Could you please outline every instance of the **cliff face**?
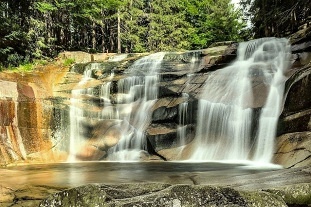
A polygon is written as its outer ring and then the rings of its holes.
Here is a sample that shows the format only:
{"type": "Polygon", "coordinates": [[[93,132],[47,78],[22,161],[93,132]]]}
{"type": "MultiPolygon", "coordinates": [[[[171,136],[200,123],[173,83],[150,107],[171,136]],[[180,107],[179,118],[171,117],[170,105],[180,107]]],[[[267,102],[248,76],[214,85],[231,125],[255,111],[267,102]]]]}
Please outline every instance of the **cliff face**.
{"type": "MultiPolygon", "coordinates": [[[[73,55],[82,61],[87,60],[102,62],[84,63],[77,64],[71,69],[51,66],[25,75],[0,73],[0,163],[10,163],[16,161],[58,161],[65,160],[68,149],[70,122],[70,99],[72,89],[81,89],[92,88],[95,95],[100,93],[102,83],[111,81],[110,97],[112,105],[119,104],[121,94],[117,93],[117,81],[127,76],[123,71],[136,60],[145,54],[131,54],[120,61],[107,61],[108,54],[97,54],[96,58],[88,54],[64,53],[65,58],[73,55]],[[98,68],[93,70],[91,75],[94,80],[84,84],[80,84],[86,67],[91,67],[96,63],[98,68]],[[114,78],[109,77],[113,71],[114,78]]],[[[156,156],[145,159],[164,159],[168,160],[176,158],[181,141],[177,135],[177,126],[180,122],[181,112],[180,107],[183,103],[187,103],[189,116],[184,119],[186,144],[191,142],[194,137],[194,126],[196,122],[197,108],[197,102],[205,81],[212,71],[225,67],[236,58],[237,44],[227,42],[205,50],[180,53],[170,53],[166,55],[162,63],[159,98],[152,108],[152,120],[146,131],[147,149],[149,153],[156,156]],[[193,56],[197,56],[197,62],[192,60],[193,56]]],[[[310,99],[311,95],[310,64],[311,57],[310,44],[310,29],[307,29],[291,37],[293,55],[292,62],[292,67],[289,73],[286,88],[287,97],[285,103],[284,109],[279,122],[277,144],[274,162],[289,167],[296,167],[310,164],[311,156],[310,142],[311,130],[310,114],[311,106],[310,99]]],[[[113,120],[94,123],[89,119],[85,119],[79,132],[89,135],[81,151],[77,150],[79,158],[83,160],[96,160],[103,159],[111,147],[115,145],[121,136],[119,131],[114,127],[121,123],[113,120]]],[[[81,107],[91,113],[98,113],[103,107],[100,98],[93,96],[80,95],[81,107]]],[[[250,107],[255,108],[261,107],[264,103],[265,85],[256,85],[254,92],[260,98],[250,107]]]]}
{"type": "Polygon", "coordinates": [[[51,67],[48,67],[43,70],[25,74],[9,73],[1,73],[0,76],[0,157],[0,163],[4,164],[21,161],[24,162],[32,159],[32,155],[36,157],[37,161],[45,161],[51,159],[51,157],[45,157],[40,155],[40,153],[45,153],[52,148],[53,136],[52,122],[53,116],[53,103],[52,99],[53,91],[52,92],[53,85],[59,81],[59,77],[64,74],[62,70],[51,67]]]}
{"type": "Polygon", "coordinates": [[[293,63],[291,71],[292,74],[286,84],[287,94],[283,112],[280,118],[276,152],[275,157],[275,162],[281,164],[285,167],[292,167],[307,166],[311,164],[311,40],[310,42],[311,34],[311,28],[306,28],[291,36],[293,59],[293,63]]]}

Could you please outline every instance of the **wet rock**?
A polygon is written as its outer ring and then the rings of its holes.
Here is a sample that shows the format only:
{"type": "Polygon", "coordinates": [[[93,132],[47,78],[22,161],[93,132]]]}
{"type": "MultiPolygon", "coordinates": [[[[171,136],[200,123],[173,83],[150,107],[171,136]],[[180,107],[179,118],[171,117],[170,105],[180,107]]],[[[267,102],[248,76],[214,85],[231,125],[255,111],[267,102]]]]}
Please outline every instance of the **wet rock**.
{"type": "Polygon", "coordinates": [[[279,164],[287,168],[294,167],[309,166],[311,163],[311,132],[305,131],[307,132],[297,132],[285,134],[277,138],[277,152],[274,157],[274,161],[279,164]]]}
{"type": "Polygon", "coordinates": [[[49,196],[50,195],[65,189],[68,187],[48,186],[25,186],[14,188],[15,189],[2,186],[0,186],[0,206],[3,207],[11,206],[18,207],[29,207],[38,206],[42,200],[49,196]]]}
{"type": "Polygon", "coordinates": [[[178,145],[177,135],[176,124],[168,123],[164,124],[151,124],[147,130],[147,132],[146,130],[147,136],[146,136],[150,143],[152,147],[156,152],[162,149],[172,148],[173,147],[178,145]]]}
{"type": "Polygon", "coordinates": [[[164,99],[160,99],[156,102],[152,108],[153,108],[152,117],[152,121],[155,122],[173,120],[175,120],[178,112],[178,104],[184,101],[183,100],[182,98],[173,99],[175,98],[166,98],[164,99]]]}
{"type": "Polygon", "coordinates": [[[108,149],[112,147],[117,144],[122,135],[120,129],[123,122],[120,120],[104,120],[91,123],[93,121],[85,122],[83,125],[83,130],[82,134],[85,139],[82,144],[77,150],[76,148],[77,154],[74,156],[79,160],[85,160],[83,161],[92,160],[102,160],[107,154],[108,149]]]}
{"type": "Polygon", "coordinates": [[[285,117],[280,119],[279,124],[279,133],[285,134],[286,133],[298,132],[311,131],[311,109],[307,109],[309,110],[302,111],[285,117]]]}
{"type": "Polygon", "coordinates": [[[310,50],[310,47],[311,27],[307,27],[295,33],[290,36],[290,41],[292,45],[292,52],[295,53],[303,51],[310,50]]]}
{"type": "Polygon", "coordinates": [[[13,201],[15,197],[13,189],[6,187],[0,185],[0,206],[2,202],[3,203],[6,203],[13,202],[13,201]]]}
{"type": "Polygon", "coordinates": [[[287,94],[283,113],[286,117],[286,115],[301,111],[307,109],[311,106],[311,98],[310,100],[311,94],[311,67],[306,66],[302,68],[294,73],[289,79],[286,83],[286,90],[287,94]]]}

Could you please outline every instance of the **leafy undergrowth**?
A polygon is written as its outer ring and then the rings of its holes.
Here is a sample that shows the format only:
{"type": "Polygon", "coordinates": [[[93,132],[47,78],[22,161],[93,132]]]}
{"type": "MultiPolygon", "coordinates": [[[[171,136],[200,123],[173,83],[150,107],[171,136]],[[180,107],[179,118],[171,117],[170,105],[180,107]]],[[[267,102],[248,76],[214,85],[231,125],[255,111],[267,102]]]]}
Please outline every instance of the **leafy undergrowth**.
{"type": "Polygon", "coordinates": [[[45,67],[51,66],[52,65],[62,67],[69,67],[76,62],[75,61],[75,60],[71,58],[66,58],[68,59],[56,60],[51,60],[53,59],[47,60],[43,59],[37,60],[32,61],[34,62],[21,64],[19,66],[15,67],[10,66],[5,68],[6,67],[0,67],[0,72],[4,72],[23,73],[28,73],[32,72],[36,70],[39,70],[45,67]]]}

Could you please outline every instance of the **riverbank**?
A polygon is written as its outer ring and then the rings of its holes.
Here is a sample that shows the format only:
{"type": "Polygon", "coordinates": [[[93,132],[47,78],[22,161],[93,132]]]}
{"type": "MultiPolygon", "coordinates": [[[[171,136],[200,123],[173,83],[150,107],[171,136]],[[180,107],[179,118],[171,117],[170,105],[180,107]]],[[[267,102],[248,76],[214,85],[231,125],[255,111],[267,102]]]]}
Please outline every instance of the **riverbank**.
{"type": "Polygon", "coordinates": [[[166,163],[159,169],[159,164],[145,163],[85,163],[77,164],[60,164],[48,165],[45,172],[43,165],[39,165],[0,169],[1,180],[0,195],[0,206],[40,206],[61,206],[132,206],[136,205],[151,206],[175,206],[171,203],[178,202],[182,206],[200,206],[199,201],[204,206],[294,206],[311,206],[311,167],[272,170],[250,168],[242,170],[240,165],[228,165],[217,163],[193,163],[192,167],[186,164],[177,163],[182,172],[178,172],[178,167],[166,163]],[[162,172],[157,174],[155,168],[162,172]],[[173,167],[175,171],[169,172],[173,167]],[[153,170],[153,174],[148,170],[153,170]],[[66,173],[65,177],[62,172],[66,173]]]}

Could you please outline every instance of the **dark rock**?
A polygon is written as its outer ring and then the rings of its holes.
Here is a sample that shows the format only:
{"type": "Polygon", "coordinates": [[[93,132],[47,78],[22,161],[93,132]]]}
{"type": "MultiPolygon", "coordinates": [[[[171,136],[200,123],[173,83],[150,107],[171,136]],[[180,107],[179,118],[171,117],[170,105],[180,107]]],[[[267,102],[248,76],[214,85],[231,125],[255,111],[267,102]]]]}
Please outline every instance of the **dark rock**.
{"type": "Polygon", "coordinates": [[[146,137],[149,141],[153,149],[157,152],[162,149],[172,148],[173,147],[178,145],[177,134],[177,124],[167,123],[165,124],[151,124],[147,130],[146,133],[147,133],[146,137]]]}
{"type": "Polygon", "coordinates": [[[291,47],[293,47],[292,51],[294,52],[302,49],[304,48],[300,46],[304,44],[304,43],[308,43],[310,39],[311,35],[311,27],[307,27],[295,33],[290,36],[290,42],[293,46],[291,47]]]}
{"type": "Polygon", "coordinates": [[[63,191],[64,192],[57,193],[42,201],[39,206],[47,206],[51,207],[62,206],[139,206],[162,206],[186,207],[189,206],[230,206],[234,207],[257,206],[265,206],[276,207],[287,206],[283,199],[279,196],[268,192],[259,191],[251,192],[237,191],[231,188],[224,188],[208,186],[175,185],[169,186],[171,185],[150,183],[151,184],[144,184],[106,185],[87,185],[63,191]]]}
{"type": "Polygon", "coordinates": [[[297,132],[311,131],[311,109],[310,109],[303,111],[284,117],[281,118],[279,122],[278,129],[278,133],[279,135],[288,133],[297,132]]]}
{"type": "Polygon", "coordinates": [[[285,89],[287,93],[286,99],[284,107],[283,116],[290,114],[310,108],[311,104],[311,98],[310,100],[311,94],[311,67],[303,67],[303,68],[298,71],[297,71],[290,77],[286,83],[285,89]]]}
{"type": "Polygon", "coordinates": [[[178,111],[178,105],[183,102],[185,101],[185,99],[181,97],[179,98],[170,98],[166,97],[168,98],[164,98],[157,100],[157,101],[152,108],[153,112],[152,113],[152,122],[164,122],[170,120],[176,120],[176,118],[178,111]]]}

